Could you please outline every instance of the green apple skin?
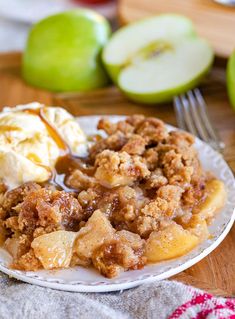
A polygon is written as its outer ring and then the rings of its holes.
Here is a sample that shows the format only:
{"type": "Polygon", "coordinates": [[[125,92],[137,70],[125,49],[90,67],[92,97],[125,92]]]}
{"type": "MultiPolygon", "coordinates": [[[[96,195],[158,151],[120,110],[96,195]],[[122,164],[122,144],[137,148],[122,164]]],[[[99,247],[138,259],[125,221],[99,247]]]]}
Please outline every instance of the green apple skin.
{"type": "Polygon", "coordinates": [[[228,61],[227,66],[226,74],[227,76],[227,88],[228,94],[230,101],[230,102],[234,109],[235,109],[235,50],[231,55],[228,61]]]}
{"type": "Polygon", "coordinates": [[[42,20],[33,27],[28,37],[25,51],[23,56],[22,71],[23,78],[31,85],[54,91],[64,92],[67,91],[85,91],[105,86],[109,81],[107,74],[102,64],[101,57],[102,50],[108,39],[111,32],[109,24],[106,19],[91,10],[81,9],[74,10],[56,14],[42,20]]]}
{"type": "MultiPolygon", "coordinates": [[[[177,23],[177,21],[180,23],[184,23],[185,27],[185,29],[181,31],[181,35],[179,36],[188,37],[196,37],[196,32],[193,24],[191,20],[183,16],[176,14],[162,14],[160,15],[154,16],[139,20],[121,28],[113,34],[105,46],[102,55],[102,60],[105,66],[110,77],[115,84],[118,84],[118,76],[121,71],[123,67],[123,64],[120,64],[110,63],[108,57],[109,51],[108,53],[109,47],[111,42],[115,41],[128,31],[127,30],[131,28],[140,27],[152,20],[153,21],[156,19],[164,21],[166,19],[172,19],[173,23],[177,23]]],[[[125,44],[123,44],[123,50],[125,50],[125,44]]],[[[130,44],[132,40],[130,36],[130,44]]]]}
{"type": "Polygon", "coordinates": [[[190,90],[196,87],[210,70],[213,63],[213,59],[210,64],[206,70],[200,74],[199,73],[198,77],[187,83],[171,90],[167,90],[163,92],[159,93],[138,94],[126,91],[119,87],[120,89],[123,93],[128,99],[137,103],[143,104],[147,104],[152,105],[157,103],[170,102],[174,97],[190,90]]]}

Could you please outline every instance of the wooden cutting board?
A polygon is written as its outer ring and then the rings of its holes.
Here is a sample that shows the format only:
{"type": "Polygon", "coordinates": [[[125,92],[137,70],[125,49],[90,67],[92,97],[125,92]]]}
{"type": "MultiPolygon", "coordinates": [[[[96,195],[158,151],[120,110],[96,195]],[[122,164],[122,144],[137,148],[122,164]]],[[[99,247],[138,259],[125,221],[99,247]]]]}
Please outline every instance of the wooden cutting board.
{"type": "MultiPolygon", "coordinates": [[[[64,107],[75,115],[104,114],[128,114],[141,113],[148,115],[159,117],[170,124],[176,125],[176,122],[172,105],[168,104],[155,106],[140,105],[130,102],[114,87],[109,87],[88,93],[72,94],[54,94],[34,88],[25,84],[20,75],[20,64],[21,58],[20,54],[10,54],[0,55],[0,110],[5,106],[13,106],[20,104],[36,101],[49,105],[58,105],[64,107]]],[[[200,262],[174,278],[175,279],[195,286],[206,290],[217,295],[221,295],[230,296],[235,294],[235,225],[220,246],[207,257],[200,262]]],[[[224,83],[219,80],[209,80],[202,90],[208,104],[212,119],[220,133],[222,138],[226,145],[224,156],[235,172],[235,114],[228,102],[224,83]]],[[[223,76],[223,71],[215,72],[213,78],[219,74],[223,76]]]]}
{"type": "Polygon", "coordinates": [[[141,18],[156,14],[167,13],[175,13],[182,14],[192,19],[195,24],[198,33],[209,40],[217,55],[223,57],[228,57],[235,48],[235,7],[227,7],[217,3],[212,0],[137,0],[119,0],[118,7],[118,13],[121,24],[126,24],[141,18]]]}

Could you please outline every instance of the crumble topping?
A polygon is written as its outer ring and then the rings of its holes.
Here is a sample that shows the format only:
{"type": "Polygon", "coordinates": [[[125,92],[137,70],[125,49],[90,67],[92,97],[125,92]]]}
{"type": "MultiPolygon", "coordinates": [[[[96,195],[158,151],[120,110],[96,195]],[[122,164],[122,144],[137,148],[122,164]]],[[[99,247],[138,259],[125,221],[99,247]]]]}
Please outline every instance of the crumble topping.
{"type": "MultiPolygon", "coordinates": [[[[64,182],[68,188],[73,189],[70,193],[56,188],[51,182],[40,184],[32,182],[26,183],[15,189],[8,191],[4,185],[0,185],[0,228],[4,230],[5,242],[5,247],[13,255],[13,263],[12,267],[25,270],[35,270],[47,266],[53,268],[45,259],[48,252],[39,246],[47,240],[41,241],[49,233],[55,246],[57,264],[54,267],[66,267],[79,265],[84,266],[92,265],[101,273],[110,278],[116,276],[122,271],[143,268],[147,261],[145,246],[155,238],[162,238],[161,234],[168,229],[174,229],[173,234],[180,228],[182,238],[186,238],[192,233],[194,244],[206,225],[203,220],[203,229],[199,219],[193,224],[196,206],[206,198],[206,184],[214,178],[202,170],[194,145],[194,138],[189,133],[178,131],[168,132],[163,122],[155,118],[146,118],[141,115],[135,115],[117,123],[112,123],[107,119],[101,119],[98,124],[98,129],[104,130],[108,136],[99,139],[90,147],[89,154],[86,160],[90,167],[89,172],[75,167],[68,168],[64,182]],[[68,238],[71,232],[70,242],[74,245],[58,245],[59,231],[61,238],[68,238]],[[186,234],[183,229],[190,229],[186,234]]],[[[155,250],[148,247],[147,252],[155,250]]]]}

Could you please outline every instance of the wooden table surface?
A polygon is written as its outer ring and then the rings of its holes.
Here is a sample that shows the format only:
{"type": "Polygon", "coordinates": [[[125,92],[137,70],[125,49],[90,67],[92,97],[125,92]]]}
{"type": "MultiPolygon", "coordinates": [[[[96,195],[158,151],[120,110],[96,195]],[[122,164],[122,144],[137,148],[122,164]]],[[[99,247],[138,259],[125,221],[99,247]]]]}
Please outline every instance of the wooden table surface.
{"type": "Polygon", "coordinates": [[[192,20],[199,35],[207,39],[212,46],[217,56],[224,57],[228,57],[235,48],[235,43],[234,32],[230,31],[235,29],[235,9],[232,7],[224,6],[211,0],[154,0],[118,0],[118,12],[119,20],[123,25],[145,17],[155,15],[153,14],[174,13],[184,15],[192,20]]]}
{"type": "MultiPolygon", "coordinates": [[[[149,106],[145,105],[140,105],[130,102],[114,87],[110,87],[88,93],[72,94],[54,94],[31,87],[25,84],[20,75],[20,64],[21,58],[20,54],[14,53],[0,55],[0,108],[7,106],[11,106],[36,101],[49,105],[56,105],[63,106],[75,115],[100,114],[126,114],[141,113],[158,117],[170,124],[176,125],[176,120],[174,115],[173,108],[171,104],[149,106]]],[[[235,295],[235,225],[221,245],[208,256],[192,267],[173,278],[183,282],[188,283],[218,295],[224,295],[228,296],[235,295]]],[[[210,80],[202,86],[202,90],[209,107],[209,111],[212,119],[226,145],[224,152],[224,156],[232,169],[235,173],[235,114],[229,104],[226,93],[225,84],[221,79],[210,80]]],[[[221,73],[223,77],[223,71],[221,73]]]]}

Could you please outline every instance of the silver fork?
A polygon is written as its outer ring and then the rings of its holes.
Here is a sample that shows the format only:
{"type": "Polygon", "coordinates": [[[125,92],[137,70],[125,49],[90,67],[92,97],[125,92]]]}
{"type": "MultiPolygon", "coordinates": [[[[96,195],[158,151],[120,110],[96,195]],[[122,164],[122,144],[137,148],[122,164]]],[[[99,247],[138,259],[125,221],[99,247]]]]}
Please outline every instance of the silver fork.
{"type": "Polygon", "coordinates": [[[174,98],[174,107],[178,125],[182,129],[188,131],[194,135],[197,136],[210,145],[216,150],[220,152],[224,149],[225,146],[212,124],[208,114],[207,109],[206,103],[200,91],[197,88],[193,90],[181,95],[174,98]]]}

